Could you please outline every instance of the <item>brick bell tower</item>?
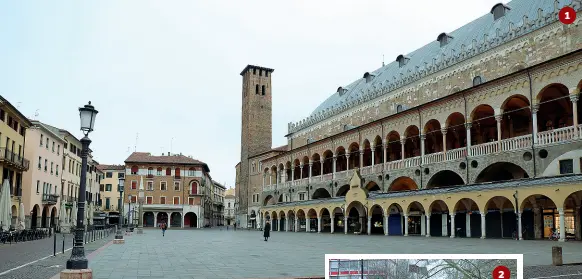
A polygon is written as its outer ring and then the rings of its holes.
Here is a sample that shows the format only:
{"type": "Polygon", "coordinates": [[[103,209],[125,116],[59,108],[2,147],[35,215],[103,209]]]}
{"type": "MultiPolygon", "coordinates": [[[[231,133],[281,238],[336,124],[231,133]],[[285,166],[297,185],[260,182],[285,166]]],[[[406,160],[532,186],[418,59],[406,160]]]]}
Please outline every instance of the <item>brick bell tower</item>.
{"type": "Polygon", "coordinates": [[[252,186],[250,182],[250,164],[249,157],[266,152],[270,151],[272,147],[272,95],[271,76],[275,69],[271,69],[252,65],[247,65],[240,74],[243,78],[242,83],[242,117],[240,175],[240,189],[236,191],[236,195],[239,201],[238,212],[236,213],[239,218],[241,226],[246,227],[250,217],[248,211],[252,195],[252,186]]]}

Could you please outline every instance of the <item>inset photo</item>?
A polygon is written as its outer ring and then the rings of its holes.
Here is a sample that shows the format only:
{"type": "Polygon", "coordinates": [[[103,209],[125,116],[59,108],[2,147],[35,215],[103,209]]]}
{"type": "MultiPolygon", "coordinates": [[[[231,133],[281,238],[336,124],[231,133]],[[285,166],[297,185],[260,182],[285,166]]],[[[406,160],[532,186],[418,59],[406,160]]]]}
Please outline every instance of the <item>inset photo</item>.
{"type": "Polygon", "coordinates": [[[388,278],[393,279],[523,279],[523,255],[465,254],[326,254],[326,279],[384,279],[388,278]]]}

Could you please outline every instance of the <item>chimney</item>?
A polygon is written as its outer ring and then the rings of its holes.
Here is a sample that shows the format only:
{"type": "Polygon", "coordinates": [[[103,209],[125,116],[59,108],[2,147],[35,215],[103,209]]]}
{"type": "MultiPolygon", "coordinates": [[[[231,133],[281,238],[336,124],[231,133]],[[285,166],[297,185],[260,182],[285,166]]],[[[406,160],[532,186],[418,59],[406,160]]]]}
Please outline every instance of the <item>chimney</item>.
{"type": "Polygon", "coordinates": [[[170,152],[169,151],[167,156],[170,156],[170,152]]]}

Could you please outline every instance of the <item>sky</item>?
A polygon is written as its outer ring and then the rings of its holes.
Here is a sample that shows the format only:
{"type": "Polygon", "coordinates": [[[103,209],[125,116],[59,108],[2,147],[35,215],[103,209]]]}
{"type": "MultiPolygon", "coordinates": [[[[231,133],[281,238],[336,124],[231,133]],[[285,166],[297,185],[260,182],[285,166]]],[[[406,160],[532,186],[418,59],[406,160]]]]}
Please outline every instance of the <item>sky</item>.
{"type": "Polygon", "coordinates": [[[102,164],[122,164],[133,150],[158,155],[169,152],[189,155],[208,164],[214,179],[234,188],[236,164],[240,161],[242,69],[248,64],[273,68],[273,146],[286,145],[287,123],[301,121],[338,88],[362,77],[363,73],[378,69],[384,61],[390,64],[399,54],[406,54],[434,40],[443,32],[450,32],[489,12],[499,0],[419,0],[415,1],[371,0],[348,1],[344,0],[292,1],[247,0],[243,1],[202,1],[188,0],[16,1],[0,0],[0,93],[26,116],[69,131],[80,138],[78,108],[91,101],[99,112],[91,138],[94,157],[102,164]]]}

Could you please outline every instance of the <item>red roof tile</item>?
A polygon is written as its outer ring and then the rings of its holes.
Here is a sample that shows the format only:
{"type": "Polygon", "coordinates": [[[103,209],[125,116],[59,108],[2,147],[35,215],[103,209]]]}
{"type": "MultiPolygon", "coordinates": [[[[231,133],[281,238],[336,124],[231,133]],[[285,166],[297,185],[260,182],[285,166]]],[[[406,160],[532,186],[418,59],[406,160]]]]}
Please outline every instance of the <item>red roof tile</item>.
{"type": "Polygon", "coordinates": [[[206,163],[183,155],[159,156],[154,156],[147,152],[133,152],[125,161],[125,163],[149,163],[172,164],[197,165],[204,165],[206,172],[209,172],[209,169],[206,163]]]}
{"type": "Polygon", "coordinates": [[[284,145],[284,146],[277,147],[272,149],[272,150],[277,151],[287,151],[288,145],[284,145]]]}
{"type": "Polygon", "coordinates": [[[97,165],[97,169],[102,170],[100,171],[109,170],[124,170],[125,168],[125,166],[123,165],[109,165],[99,164],[101,165],[97,165]]]}

